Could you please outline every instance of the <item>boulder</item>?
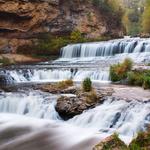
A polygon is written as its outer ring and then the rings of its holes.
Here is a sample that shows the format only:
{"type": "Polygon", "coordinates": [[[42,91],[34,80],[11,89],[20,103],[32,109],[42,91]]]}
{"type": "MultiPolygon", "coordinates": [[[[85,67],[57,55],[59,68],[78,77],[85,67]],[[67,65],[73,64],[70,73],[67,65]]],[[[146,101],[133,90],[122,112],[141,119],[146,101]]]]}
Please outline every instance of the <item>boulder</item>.
{"type": "Polygon", "coordinates": [[[77,90],[76,95],[76,97],[72,96],[74,97],[60,96],[62,97],[58,98],[56,106],[55,105],[56,110],[63,119],[66,120],[72,118],[77,115],[81,114],[84,111],[93,108],[98,105],[102,103],[103,103],[105,97],[107,96],[111,96],[113,92],[113,90],[111,89],[98,89],[100,90],[96,90],[89,92],[82,92],[82,90],[77,90]]]}

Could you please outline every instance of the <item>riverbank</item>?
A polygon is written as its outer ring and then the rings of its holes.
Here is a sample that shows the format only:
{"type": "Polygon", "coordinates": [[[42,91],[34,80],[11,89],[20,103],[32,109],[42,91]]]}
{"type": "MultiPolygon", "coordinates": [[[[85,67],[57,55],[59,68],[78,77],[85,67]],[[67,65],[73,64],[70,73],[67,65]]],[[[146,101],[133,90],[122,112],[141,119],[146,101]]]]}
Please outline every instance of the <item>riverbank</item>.
{"type": "Polygon", "coordinates": [[[1,54],[0,57],[0,65],[3,66],[17,64],[30,64],[40,62],[45,60],[41,58],[37,58],[30,56],[29,56],[18,54],[1,54]]]}

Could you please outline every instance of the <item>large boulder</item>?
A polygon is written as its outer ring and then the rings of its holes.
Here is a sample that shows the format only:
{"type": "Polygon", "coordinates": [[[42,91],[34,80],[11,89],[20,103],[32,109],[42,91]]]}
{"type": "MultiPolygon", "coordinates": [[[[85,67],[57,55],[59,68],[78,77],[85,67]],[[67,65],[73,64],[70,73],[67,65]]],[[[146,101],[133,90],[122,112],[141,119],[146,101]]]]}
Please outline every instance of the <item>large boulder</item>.
{"type": "Polygon", "coordinates": [[[59,98],[58,98],[56,106],[56,110],[63,119],[66,120],[71,118],[82,113],[84,111],[88,109],[93,108],[98,105],[102,103],[103,103],[105,97],[107,96],[111,96],[113,92],[113,90],[111,89],[99,89],[101,90],[96,90],[89,92],[82,92],[81,90],[77,92],[76,93],[76,97],[74,96],[72,97],[62,96],[59,98]]]}

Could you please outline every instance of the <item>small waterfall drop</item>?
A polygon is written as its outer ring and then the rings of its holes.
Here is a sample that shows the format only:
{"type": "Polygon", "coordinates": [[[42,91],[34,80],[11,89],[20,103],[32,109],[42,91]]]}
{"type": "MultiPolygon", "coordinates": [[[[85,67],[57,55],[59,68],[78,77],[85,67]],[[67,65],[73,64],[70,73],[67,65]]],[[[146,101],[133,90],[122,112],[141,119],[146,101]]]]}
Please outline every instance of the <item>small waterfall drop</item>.
{"type": "Polygon", "coordinates": [[[132,140],[136,136],[138,132],[147,130],[146,129],[146,127],[148,127],[150,123],[150,102],[147,103],[135,101],[127,102],[123,100],[114,100],[110,97],[108,100],[104,102],[105,103],[93,109],[86,111],[82,114],[74,117],[74,118],[69,120],[68,122],[74,125],[86,128],[91,128],[96,129],[102,134],[113,134],[114,132],[118,133],[120,138],[127,144],[129,144],[132,140]]]}
{"type": "Polygon", "coordinates": [[[26,82],[56,82],[64,80],[71,79],[75,81],[81,81],[87,77],[91,78],[94,81],[101,81],[108,82],[109,80],[109,75],[108,71],[103,71],[99,69],[90,69],[92,70],[86,69],[78,69],[80,70],[74,69],[63,69],[59,68],[61,69],[27,69],[21,70],[23,69],[17,70],[9,70],[5,71],[5,75],[9,77],[10,76],[12,81],[13,78],[13,82],[17,83],[26,82]]]}
{"type": "Polygon", "coordinates": [[[18,114],[32,117],[50,119],[55,120],[59,120],[61,119],[55,109],[56,100],[58,96],[44,93],[39,91],[30,91],[32,92],[26,91],[28,92],[10,93],[4,93],[0,94],[0,113],[7,113],[18,114]]]}

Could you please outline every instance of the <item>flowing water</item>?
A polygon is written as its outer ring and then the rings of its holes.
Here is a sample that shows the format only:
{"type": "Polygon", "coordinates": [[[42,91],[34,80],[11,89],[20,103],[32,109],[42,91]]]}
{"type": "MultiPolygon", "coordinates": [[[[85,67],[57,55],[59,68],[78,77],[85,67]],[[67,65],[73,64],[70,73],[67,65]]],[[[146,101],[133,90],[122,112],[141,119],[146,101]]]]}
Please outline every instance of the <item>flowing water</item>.
{"type": "MultiPolygon", "coordinates": [[[[88,110],[77,116],[67,121],[63,121],[55,109],[56,101],[60,95],[56,95],[28,89],[30,90],[22,90],[18,92],[0,92],[0,150],[46,150],[52,149],[53,150],[90,150],[96,143],[115,132],[119,133],[119,137],[127,144],[129,144],[139,131],[144,131],[150,122],[150,101],[139,101],[135,100],[129,101],[115,99],[112,97],[108,97],[104,103],[94,109],[88,110]]],[[[109,65],[122,61],[124,58],[129,57],[137,64],[145,64],[150,62],[150,39],[145,39],[136,38],[132,39],[121,39],[104,42],[77,44],[73,44],[62,48],[61,57],[49,65],[49,62],[36,65],[37,66],[24,66],[17,68],[1,69],[0,74],[5,75],[7,84],[27,82],[27,83],[34,82],[55,82],[67,79],[72,79],[75,81],[82,81],[84,78],[89,77],[96,82],[109,82],[109,65]]]]}
{"type": "Polygon", "coordinates": [[[61,53],[61,57],[52,63],[49,62],[37,65],[35,68],[33,67],[29,70],[30,65],[20,69],[16,68],[17,69],[4,70],[0,70],[1,74],[5,74],[11,77],[12,81],[17,82],[51,82],[63,80],[68,79],[72,79],[75,81],[82,81],[84,78],[89,77],[94,81],[101,82],[109,82],[109,66],[118,62],[122,61],[126,58],[131,58],[137,65],[142,64],[142,65],[150,63],[150,39],[130,38],[125,39],[121,39],[102,42],[89,43],[79,44],[72,44],[62,48],[61,53]]]}

